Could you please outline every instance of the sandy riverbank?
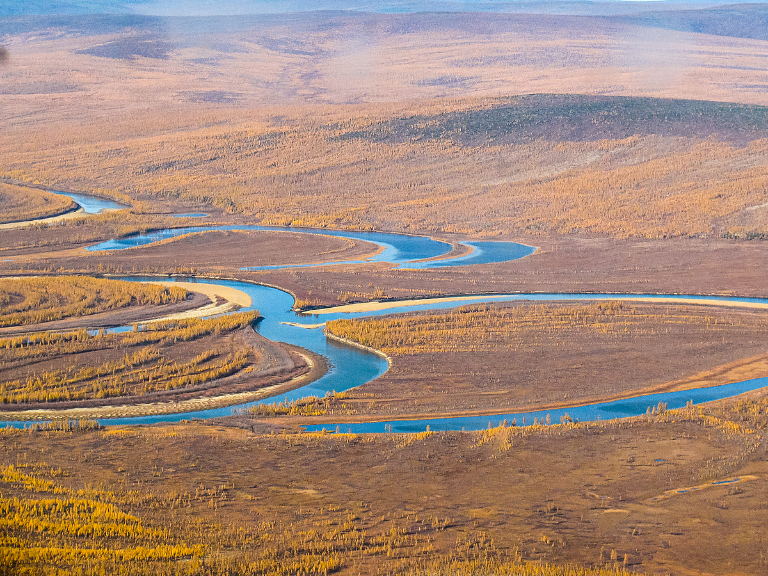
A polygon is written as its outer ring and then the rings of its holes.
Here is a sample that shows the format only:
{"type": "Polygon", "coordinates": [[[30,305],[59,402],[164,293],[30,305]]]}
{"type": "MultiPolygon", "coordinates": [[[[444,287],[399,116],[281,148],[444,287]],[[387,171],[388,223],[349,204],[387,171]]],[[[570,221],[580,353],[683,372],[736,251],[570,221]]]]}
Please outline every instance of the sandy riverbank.
{"type": "Polygon", "coordinates": [[[22,228],[33,225],[48,224],[53,224],[72,219],[81,217],[86,215],[85,211],[81,208],[55,216],[44,218],[0,224],[0,230],[5,230],[22,228]]]}
{"type": "Polygon", "coordinates": [[[180,287],[192,292],[201,293],[209,297],[212,303],[202,307],[152,320],[150,322],[196,318],[221,314],[237,309],[251,307],[252,299],[243,291],[230,287],[211,284],[187,282],[159,281],[145,282],[151,284],[180,287]]]}
{"type": "MultiPolygon", "coordinates": [[[[518,295],[505,294],[497,295],[487,295],[478,294],[470,295],[389,301],[376,301],[343,305],[306,311],[306,313],[319,315],[343,313],[362,313],[415,306],[478,300],[489,301],[497,300],[502,301],[518,295]]],[[[714,297],[702,299],[668,296],[653,297],[643,296],[631,297],[617,294],[615,300],[649,303],[654,304],[687,304],[762,309],[768,309],[768,303],[731,301],[714,297]]],[[[553,300],[542,300],[541,302],[549,303],[553,300]]],[[[596,299],[600,296],[596,294],[596,299]]]]}

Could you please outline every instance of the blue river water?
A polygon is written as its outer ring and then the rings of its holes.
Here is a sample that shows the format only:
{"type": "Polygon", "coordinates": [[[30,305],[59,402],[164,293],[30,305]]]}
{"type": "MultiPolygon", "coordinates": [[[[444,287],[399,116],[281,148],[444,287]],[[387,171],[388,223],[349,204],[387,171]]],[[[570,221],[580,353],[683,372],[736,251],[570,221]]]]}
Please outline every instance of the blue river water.
{"type": "Polygon", "coordinates": [[[319,431],[323,430],[356,433],[370,433],[385,432],[408,433],[425,431],[428,425],[430,430],[439,431],[468,430],[481,430],[503,424],[522,426],[537,423],[544,424],[549,416],[551,423],[559,423],[564,418],[577,422],[590,422],[637,416],[662,403],[669,409],[683,408],[689,403],[698,404],[727,398],[768,386],[768,378],[764,377],[715,387],[668,393],[641,396],[627,399],[568,408],[529,412],[517,412],[479,416],[410,420],[395,420],[376,422],[350,423],[335,423],[305,426],[308,431],[319,431]]]}
{"type": "MultiPolygon", "coordinates": [[[[520,258],[534,253],[536,248],[512,242],[466,242],[460,243],[473,248],[471,253],[460,257],[426,262],[422,260],[444,256],[453,249],[449,243],[421,236],[376,232],[345,231],[321,229],[307,229],[251,225],[227,225],[225,226],[199,226],[165,229],[118,239],[109,240],[92,246],[86,249],[93,251],[116,250],[145,246],[156,242],[189,234],[213,230],[230,231],[279,231],[312,234],[339,237],[370,242],[382,248],[381,252],[366,260],[337,262],[330,262],[325,264],[345,264],[375,262],[388,262],[406,269],[421,269],[503,262],[520,258]]],[[[317,266],[319,264],[300,265],[287,264],[275,266],[258,266],[242,268],[248,271],[317,266]]]]}
{"type": "MultiPolygon", "coordinates": [[[[285,394],[237,406],[176,414],[99,420],[104,425],[142,424],[227,416],[257,404],[292,401],[311,396],[321,397],[330,392],[342,392],[362,385],[382,375],[388,368],[388,362],[380,355],[327,339],[321,329],[302,327],[336,319],[393,314],[405,312],[454,308],[459,306],[497,301],[630,300],[655,300],[672,302],[686,300],[768,304],[768,299],[687,295],[530,293],[523,294],[480,295],[459,301],[438,301],[361,313],[307,314],[298,315],[292,311],[293,296],[276,288],[238,281],[184,279],[188,281],[229,286],[247,293],[254,303],[247,310],[258,309],[264,318],[257,326],[257,331],[267,338],[300,346],[325,357],[329,364],[329,371],[315,382],[285,394]]],[[[357,432],[403,432],[424,431],[428,425],[432,430],[477,430],[506,421],[520,425],[546,420],[547,416],[555,423],[566,417],[579,421],[603,420],[643,414],[650,407],[662,402],[670,409],[685,406],[687,402],[700,403],[729,397],[767,386],[768,379],[760,378],[711,388],[642,396],[624,400],[541,412],[511,413],[466,417],[309,426],[310,431],[324,429],[357,432]]],[[[473,250],[464,256],[436,261],[423,261],[446,255],[451,249],[450,244],[424,237],[372,232],[356,232],[257,226],[218,226],[169,229],[100,243],[88,250],[116,250],[144,245],[185,234],[213,230],[273,230],[344,237],[372,242],[382,248],[381,252],[367,261],[389,262],[404,268],[422,269],[509,261],[532,254],[536,248],[509,242],[464,242],[473,250]]],[[[76,194],[66,194],[91,214],[124,207],[113,202],[76,194]]],[[[8,423],[20,427],[24,422],[8,423]]],[[[139,281],[143,278],[128,278],[139,281]]]]}
{"type": "MultiPolygon", "coordinates": [[[[520,300],[524,301],[615,300],[650,299],[671,302],[686,300],[715,300],[723,302],[757,303],[768,304],[768,299],[712,297],[677,295],[673,296],[634,294],[523,294],[487,295],[457,302],[445,301],[373,312],[319,315],[299,314],[292,311],[293,297],[280,289],[244,282],[217,280],[195,280],[190,281],[229,286],[246,292],[252,298],[252,306],[246,310],[258,309],[264,318],[257,326],[258,332],[269,339],[298,345],[325,357],[331,365],[328,373],[313,383],[285,394],[237,406],[175,414],[99,420],[104,425],[144,424],[226,416],[258,404],[291,401],[310,396],[321,397],[332,391],[342,392],[362,385],[382,375],[388,368],[388,362],[380,355],[327,339],[320,328],[306,328],[285,323],[314,324],[332,319],[371,316],[418,310],[447,309],[474,303],[520,300]]],[[[667,404],[669,409],[685,406],[689,400],[695,404],[729,397],[767,386],[768,379],[762,378],[710,388],[642,396],[624,400],[549,411],[498,414],[473,417],[409,420],[354,424],[342,423],[307,427],[311,430],[323,429],[358,432],[384,432],[386,426],[389,431],[398,432],[424,431],[428,425],[433,430],[477,430],[506,421],[519,425],[532,424],[535,418],[543,422],[548,414],[554,424],[567,414],[570,418],[580,421],[604,420],[644,414],[648,408],[662,402],[667,404]]],[[[128,278],[139,281],[143,278],[128,278]]],[[[25,423],[15,422],[17,426],[25,423]]]]}
{"type": "Polygon", "coordinates": [[[51,193],[68,197],[79,205],[83,210],[85,214],[98,214],[104,211],[117,210],[126,208],[126,206],[121,205],[113,201],[93,196],[56,191],[50,191],[51,193]]]}

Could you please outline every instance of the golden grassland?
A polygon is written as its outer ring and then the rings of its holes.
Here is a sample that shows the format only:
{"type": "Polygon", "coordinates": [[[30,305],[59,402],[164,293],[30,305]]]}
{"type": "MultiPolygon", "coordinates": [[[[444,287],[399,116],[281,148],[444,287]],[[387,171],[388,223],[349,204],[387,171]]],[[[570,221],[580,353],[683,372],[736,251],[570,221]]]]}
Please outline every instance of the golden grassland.
{"type": "Polygon", "coordinates": [[[14,186],[0,182],[0,224],[43,218],[58,215],[75,208],[75,204],[69,198],[49,193],[42,190],[24,186],[14,186]]]}
{"type": "MultiPolygon", "coordinates": [[[[430,537],[411,534],[407,524],[392,520],[390,530],[374,536],[360,529],[357,513],[334,505],[322,510],[307,510],[292,521],[271,519],[248,525],[222,525],[205,518],[195,518],[194,508],[218,509],[233,498],[235,486],[196,487],[195,492],[159,496],[142,490],[73,489],[64,487],[56,478],[72,474],[60,468],[50,468],[44,463],[18,465],[11,464],[0,470],[0,482],[4,488],[0,508],[4,513],[0,543],[2,569],[19,574],[58,574],[62,569],[74,574],[99,574],[106,570],[113,574],[205,574],[324,575],[337,572],[350,557],[367,555],[373,558],[396,558],[415,553],[426,556],[419,568],[407,571],[412,574],[461,574],[492,573],[525,576],[599,576],[624,573],[614,551],[612,568],[584,570],[501,558],[486,535],[457,540],[454,553],[427,560],[430,537]],[[151,523],[136,516],[152,509],[167,515],[164,523],[157,514],[151,523]]],[[[431,531],[446,530],[450,521],[435,518],[427,527],[431,531]]],[[[78,425],[64,432],[84,434],[78,425]]],[[[106,438],[115,432],[105,431],[98,434],[106,438]]],[[[118,445],[122,430],[117,432],[118,445]]]]}
{"type": "Polygon", "coordinates": [[[245,413],[251,416],[314,416],[330,414],[351,414],[356,412],[342,401],[347,397],[347,393],[332,392],[322,398],[311,396],[288,402],[277,402],[270,404],[257,404],[248,408],[245,413]]]}
{"type": "MultiPolygon", "coordinates": [[[[420,133],[404,122],[411,117],[392,117],[372,109],[341,122],[341,114],[325,123],[300,115],[281,128],[244,123],[150,136],[137,136],[118,144],[131,152],[114,156],[100,150],[105,144],[77,144],[74,149],[51,148],[37,160],[31,179],[65,183],[77,180],[83,188],[106,184],[151,204],[153,198],[208,203],[229,213],[245,213],[265,224],[323,227],[460,233],[489,236],[505,233],[552,234],[595,234],[622,237],[656,238],[697,236],[762,237],[765,233],[768,173],[764,132],[741,134],[750,142],[738,143],[686,133],[681,123],[668,127],[672,134],[643,133],[642,126],[616,138],[546,135],[554,126],[534,126],[544,132],[541,139],[521,143],[504,137],[516,132],[504,124],[507,115],[527,111],[526,100],[496,99],[446,103],[447,112],[435,112],[429,104],[412,111],[437,128],[420,133]],[[414,135],[400,142],[399,131],[414,135]],[[479,126],[472,113],[481,115],[479,126]],[[501,136],[486,133],[502,130],[501,136]]],[[[581,97],[552,104],[545,99],[541,106],[578,110],[581,97]]],[[[23,153],[16,153],[10,165],[31,166],[23,153]]]]}
{"type": "MultiPolygon", "coordinates": [[[[4,233],[0,253],[24,256],[180,223],[166,216],[180,206],[270,224],[464,234],[478,237],[579,235],[639,239],[763,240],[768,236],[768,131],[765,108],[692,101],[637,98],[636,94],[765,104],[762,44],[753,40],[664,31],[619,22],[514,16],[323,16],[324,22],[243,22],[241,29],[205,27],[227,40],[223,49],[187,33],[133,38],[134,30],[106,31],[89,21],[5,35],[9,53],[0,100],[8,119],[0,136],[2,182],[83,191],[101,189],[132,204],[131,211],[4,233]],[[624,94],[626,98],[551,95],[555,92],[624,94]],[[648,77],[666,59],[676,60],[675,69],[648,77]],[[134,57],[148,46],[160,56],[134,57]]],[[[487,574],[593,575],[652,573],[764,574],[768,559],[763,533],[766,508],[766,399],[760,396],[670,413],[662,410],[628,422],[495,428],[479,433],[422,433],[406,435],[257,434],[281,417],[286,426],[335,411],[353,414],[363,406],[352,393],[253,410],[230,420],[244,431],[203,424],[102,430],[88,422],[0,431],[0,571],[15,574],[487,574]]],[[[247,370],[258,353],[244,347],[237,331],[254,318],[223,320],[167,323],[120,336],[78,331],[1,340],[4,402],[41,402],[152,394],[247,370]]],[[[420,354],[441,362],[522,349],[521,333],[556,350],[562,341],[628,343],[662,331],[668,339],[710,333],[732,348],[764,342],[765,322],[713,315],[606,304],[518,309],[472,307],[442,315],[333,325],[329,328],[412,361],[420,354]]],[[[290,271],[297,285],[314,278],[324,300],[398,294],[397,289],[350,271],[347,286],[311,272],[290,271]]],[[[100,254],[85,263],[95,270],[193,271],[184,261],[99,263],[100,254]]],[[[409,293],[442,293],[451,282],[402,287],[409,293]]],[[[411,282],[417,273],[380,271],[411,282]]],[[[468,369],[491,379],[498,376],[468,363],[468,369]]],[[[432,382],[420,392],[432,396],[441,391],[432,382]]],[[[305,304],[320,301],[305,287],[305,304]]],[[[55,272],[61,264],[53,258],[43,263],[55,272]]]]}
{"type": "Polygon", "coordinates": [[[115,280],[93,278],[81,276],[59,276],[53,277],[10,279],[0,279],[0,327],[21,326],[46,322],[73,317],[79,317],[128,307],[149,305],[156,306],[184,301],[188,296],[187,290],[174,286],[167,287],[115,280]]]}
{"type": "Polygon", "coordinates": [[[523,427],[502,426],[479,432],[362,435],[317,433],[261,434],[219,426],[185,424],[155,428],[100,428],[89,422],[37,425],[25,430],[4,429],[0,434],[0,506],[5,512],[0,540],[0,560],[5,570],[17,574],[98,573],[133,574],[484,574],[590,576],[687,571],[760,573],[766,558],[756,529],[762,518],[747,511],[766,500],[763,432],[768,424],[765,398],[737,400],[711,407],[658,413],[628,421],[523,427]],[[707,490],[687,491],[681,487],[704,485],[707,490]],[[695,528],[703,522],[711,528],[705,533],[695,528]],[[447,500],[445,491],[458,490],[447,500]]]}
{"type": "Polygon", "coordinates": [[[502,303],[464,306],[450,311],[417,312],[410,315],[352,320],[335,320],[326,324],[326,332],[381,351],[392,359],[389,372],[359,388],[348,391],[342,401],[327,397],[311,409],[320,412],[314,423],[322,423],[328,413],[342,416],[366,414],[378,419],[457,414],[487,414],[558,407],[612,400],[639,395],[735,382],[768,375],[765,340],[768,321],[760,311],[715,308],[687,305],[634,303],[613,301],[589,303],[502,303]]]}
{"type": "Polygon", "coordinates": [[[52,403],[116,397],[133,397],[160,391],[190,388],[234,374],[259,361],[259,354],[245,343],[227,336],[252,325],[258,313],[250,312],[203,320],[198,319],[158,322],[147,325],[128,333],[90,333],[83,329],[64,333],[35,333],[0,340],[0,363],[2,378],[0,385],[0,398],[3,404],[52,403]],[[188,343],[204,341],[203,349],[188,343]]]}
{"type": "MultiPolygon", "coordinates": [[[[275,107],[275,102],[318,106],[406,101],[474,95],[521,94],[548,92],[622,94],[764,103],[761,41],[745,36],[743,28],[735,35],[711,26],[702,34],[645,26],[641,17],[632,22],[590,17],[510,14],[375,14],[318,12],[309,14],[207,18],[202,26],[200,20],[135,18],[129,22],[118,17],[10,19],[3,39],[9,54],[4,71],[3,103],[8,106],[7,124],[12,130],[21,125],[53,125],[60,118],[82,126],[86,111],[105,124],[110,116],[130,113],[148,134],[160,128],[141,115],[149,105],[167,108],[178,124],[185,111],[194,110],[201,125],[226,108],[275,107]]],[[[743,7],[740,15],[747,28],[762,20],[756,7],[743,7]]],[[[724,18],[733,18],[735,14],[722,11],[724,18]]],[[[110,126],[117,137],[122,132],[110,126]]]]}
{"type": "MultiPolygon", "coordinates": [[[[513,351],[523,346],[536,346],[539,340],[560,339],[564,342],[576,341],[586,333],[601,334],[611,337],[653,335],[668,332],[672,326],[704,326],[712,338],[742,323],[739,319],[725,317],[715,312],[710,315],[673,307],[660,309],[646,308],[639,310],[634,304],[615,301],[573,305],[540,304],[506,307],[490,304],[462,306],[449,312],[379,319],[333,320],[325,325],[330,333],[382,351],[388,355],[412,355],[428,353],[475,352],[502,349],[513,351]]],[[[768,319],[758,323],[758,331],[768,330],[768,319]]]]}
{"type": "MultiPolygon", "coordinates": [[[[315,15],[311,35],[289,39],[281,26],[254,44],[249,24],[224,43],[240,47],[203,63],[184,50],[156,58],[134,59],[123,36],[113,40],[128,55],[97,56],[87,37],[63,29],[57,39],[29,44],[27,36],[19,36],[19,65],[29,66],[24,75],[12,68],[7,81],[21,92],[0,94],[1,103],[19,112],[0,138],[5,153],[1,179],[75,190],[107,189],[132,199],[134,211],[157,212],[168,201],[201,205],[275,224],[491,235],[503,233],[556,234],[580,233],[643,238],[700,235],[759,237],[765,234],[766,137],[764,108],[668,98],[708,98],[721,101],[767,103],[753,88],[763,82],[761,73],[749,81],[737,76],[756,73],[754,46],[733,47],[733,41],[669,32],[687,46],[683,53],[706,53],[706,57],[680,60],[680,73],[692,80],[693,91],[676,81],[663,90],[639,89],[634,75],[648,72],[628,63],[629,71],[619,72],[610,63],[623,33],[648,31],[641,26],[597,31],[600,47],[572,38],[569,25],[584,35],[583,21],[569,19],[555,26],[552,19],[512,17],[508,29],[489,35],[455,21],[439,22],[432,17],[408,15],[425,26],[418,43],[437,41],[445,56],[413,43],[413,34],[335,15],[315,15]],[[378,76],[380,68],[398,67],[370,85],[360,79],[338,83],[325,62],[348,37],[330,38],[349,26],[358,31],[369,25],[377,32],[366,35],[366,43],[388,29],[382,48],[409,58],[379,61],[366,72],[378,76]],[[56,107],[39,108],[48,101],[49,71],[43,53],[66,55],[74,68],[84,70],[74,89],[62,92],[56,107]],[[215,66],[216,86],[192,88],[188,73],[200,66],[215,66]],[[562,44],[568,46],[568,66],[521,64],[519,60],[535,62],[562,44]],[[555,35],[543,48],[526,30],[554,25],[555,35]],[[596,90],[596,68],[620,79],[596,90]],[[444,44],[455,39],[446,26],[467,39],[459,54],[444,44]],[[424,51],[439,63],[421,69],[413,55],[424,51]],[[120,87],[93,86],[83,78],[96,77],[110,85],[119,69],[120,87]],[[387,96],[374,97],[395,79],[406,83],[387,96]],[[349,99],[345,85],[363,90],[367,96],[349,99]],[[549,81],[523,81],[530,72],[541,78],[543,65],[549,81]],[[567,96],[561,94],[620,94],[624,97],[567,96]],[[319,25],[324,17],[335,23],[329,29],[319,25]],[[446,80],[467,77],[472,82],[446,80]],[[140,103],[141,114],[130,113],[140,103]],[[607,56],[594,59],[594,50],[607,56]]],[[[100,35],[97,45],[113,45],[100,35]]]]}
{"type": "MultiPolygon", "coordinates": [[[[726,35],[721,26],[700,34],[648,27],[640,20],[487,14],[353,15],[319,13],[271,18],[211,19],[204,34],[188,22],[165,28],[152,19],[127,23],[107,16],[88,21],[15,20],[4,41],[10,54],[0,104],[9,117],[0,139],[3,154],[2,181],[80,191],[105,190],[113,197],[129,198],[135,213],[163,213],[170,202],[247,216],[264,223],[494,236],[505,233],[538,235],[579,234],[640,238],[707,236],[761,238],[766,236],[767,142],[765,96],[760,42],[726,35]]],[[[99,221],[123,234],[142,226],[139,221],[123,216],[99,221]]],[[[82,228],[70,238],[82,243],[95,239],[94,229],[82,228]]]]}

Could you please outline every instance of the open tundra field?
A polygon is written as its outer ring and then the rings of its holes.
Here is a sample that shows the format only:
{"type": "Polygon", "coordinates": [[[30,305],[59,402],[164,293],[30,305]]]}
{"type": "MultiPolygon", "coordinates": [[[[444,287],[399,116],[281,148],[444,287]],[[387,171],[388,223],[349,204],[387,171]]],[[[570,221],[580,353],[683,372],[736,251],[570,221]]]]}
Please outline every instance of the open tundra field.
{"type": "Polygon", "coordinates": [[[369,575],[762,575],[768,565],[766,537],[768,397],[760,384],[768,375],[768,250],[768,8],[762,5],[537,2],[470,5],[485,12],[456,12],[456,5],[431,4],[422,12],[399,4],[291,13],[199,16],[202,4],[189,4],[189,15],[158,1],[51,6],[44,2],[0,8],[0,421],[0,505],[0,574],[369,575]],[[662,400],[630,418],[576,422],[570,417],[507,421],[497,415],[550,410],[752,380],[758,383],[739,397],[672,410],[662,400]],[[521,259],[417,269],[419,262],[396,265],[386,237],[307,234],[305,230],[391,232],[439,239],[446,261],[482,252],[485,241],[516,242],[532,248],[521,259]],[[183,227],[202,227],[140,246],[94,250],[95,243],[183,227]],[[434,431],[425,418],[487,417],[489,429],[434,431]],[[84,194],[107,209],[84,208],[55,191],[84,194]],[[691,296],[681,301],[620,300],[625,294],[691,296]],[[394,310],[394,305],[440,303],[452,309],[394,310]],[[378,433],[344,433],[353,423],[374,423],[378,433]],[[419,419],[413,432],[391,433],[391,424],[419,419]],[[363,309],[377,317],[337,315],[363,309]],[[545,292],[560,300],[531,302],[545,292]],[[528,294],[515,302],[497,296],[528,294]]]}
{"type": "Polygon", "coordinates": [[[0,98],[4,112],[2,177],[9,182],[36,183],[71,191],[106,190],[134,198],[133,212],[166,212],[167,203],[200,204],[278,224],[480,234],[590,234],[637,237],[763,234],[765,203],[766,69],[764,56],[764,9],[759,6],[677,13],[676,19],[475,14],[372,15],[347,13],[281,15],[212,19],[99,16],[7,18],[1,41],[8,49],[0,98]]]}

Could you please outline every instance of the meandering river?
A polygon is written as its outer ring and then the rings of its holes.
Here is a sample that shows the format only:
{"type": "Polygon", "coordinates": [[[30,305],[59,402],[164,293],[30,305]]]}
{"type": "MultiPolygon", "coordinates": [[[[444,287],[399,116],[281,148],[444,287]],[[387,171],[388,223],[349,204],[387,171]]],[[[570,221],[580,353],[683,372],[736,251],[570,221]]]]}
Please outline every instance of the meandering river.
{"type": "MultiPolygon", "coordinates": [[[[381,356],[357,347],[347,346],[326,338],[321,328],[307,328],[300,325],[313,325],[334,319],[364,317],[419,310],[449,309],[468,304],[505,301],[532,301],[536,302],[608,300],[675,302],[682,303],[697,302],[708,305],[727,306],[768,307],[768,299],[746,298],[720,298],[680,295],[671,296],[638,294],[573,294],[551,293],[489,295],[458,301],[449,300],[364,312],[331,313],[322,315],[298,314],[292,311],[293,296],[278,289],[244,282],[198,280],[232,287],[246,292],[253,300],[252,308],[259,310],[264,318],[256,329],[267,338],[300,346],[326,357],[331,367],[327,374],[313,383],[285,394],[238,406],[187,413],[107,420],[102,424],[130,424],[179,421],[183,419],[225,416],[254,405],[295,400],[309,396],[321,397],[332,391],[341,392],[360,386],[384,373],[388,367],[387,361],[381,356]]],[[[325,429],[358,432],[403,432],[424,431],[428,425],[432,430],[478,430],[504,421],[531,424],[537,419],[544,422],[548,413],[551,421],[556,423],[566,415],[578,421],[592,421],[639,415],[660,402],[665,403],[669,409],[683,407],[691,400],[694,404],[726,398],[768,386],[768,377],[728,385],[678,392],[639,396],[631,399],[539,412],[517,412],[471,417],[407,420],[394,420],[385,422],[341,423],[307,427],[311,430],[325,429]]]]}
{"type": "MultiPolygon", "coordinates": [[[[291,401],[310,396],[321,397],[332,391],[341,392],[360,386],[382,375],[388,369],[388,361],[378,354],[327,339],[321,329],[302,327],[340,318],[365,317],[409,311],[444,309],[476,303],[521,300],[534,301],[597,300],[620,300],[695,303],[718,306],[738,306],[768,308],[768,299],[687,295],[611,294],[571,294],[553,293],[482,295],[456,301],[448,299],[388,308],[374,311],[327,313],[322,316],[292,312],[293,296],[279,289],[245,282],[206,279],[191,281],[233,287],[248,294],[252,301],[251,309],[258,309],[264,318],[256,329],[268,339],[300,346],[328,358],[330,369],[324,376],[310,384],[285,394],[241,405],[195,412],[99,420],[104,425],[144,424],[226,416],[258,404],[291,401]]],[[[695,404],[726,398],[768,386],[768,377],[701,389],[640,396],[629,399],[547,411],[502,413],[484,416],[330,424],[306,427],[310,430],[324,429],[356,432],[412,432],[426,430],[477,430],[506,421],[520,425],[549,420],[555,424],[565,417],[579,421],[596,421],[644,414],[649,407],[664,403],[671,409],[682,407],[691,401],[695,404]]],[[[513,243],[467,242],[473,252],[459,258],[422,262],[426,259],[447,255],[452,248],[449,244],[423,237],[371,232],[344,232],[253,226],[219,226],[217,230],[279,230],[336,236],[370,241],[382,247],[382,251],[369,261],[383,261],[410,268],[420,268],[506,261],[532,254],[535,248],[513,243]]],[[[167,238],[212,229],[208,227],[187,227],[105,242],[94,246],[89,250],[115,250],[145,245],[167,238]]],[[[157,278],[127,278],[138,281],[157,278]]]]}

